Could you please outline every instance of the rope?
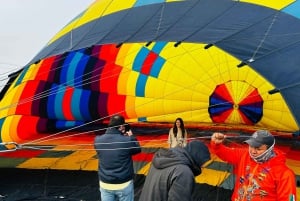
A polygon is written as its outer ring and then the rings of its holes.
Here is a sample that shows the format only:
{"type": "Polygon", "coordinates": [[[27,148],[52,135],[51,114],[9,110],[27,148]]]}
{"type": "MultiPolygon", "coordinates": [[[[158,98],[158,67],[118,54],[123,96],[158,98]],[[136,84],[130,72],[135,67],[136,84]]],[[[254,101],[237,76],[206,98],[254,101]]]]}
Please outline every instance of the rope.
{"type": "MultiPolygon", "coordinates": [[[[107,150],[111,151],[116,150],[123,150],[146,147],[147,146],[141,145],[143,146],[133,146],[125,148],[103,148],[98,149],[94,148],[95,145],[107,145],[124,144],[139,143],[141,144],[149,142],[158,142],[156,143],[151,143],[152,147],[154,145],[162,145],[167,143],[167,138],[165,139],[141,140],[132,141],[126,142],[121,142],[99,143],[77,144],[68,144],[46,145],[42,145],[23,143],[25,144],[19,144],[16,142],[6,142],[0,143],[0,146],[5,146],[14,145],[14,147],[6,150],[1,150],[0,152],[15,151],[22,149],[42,150],[49,151],[56,151],[60,150],[68,151],[66,150],[78,151],[82,150],[81,151],[85,150],[88,151],[107,150]],[[86,147],[88,146],[92,146],[94,147],[92,148],[75,148],[78,147],[86,147]],[[60,147],[67,147],[65,148],[58,148],[60,147]],[[162,141],[166,141],[163,144],[162,141]],[[55,150],[52,149],[55,147],[55,150]]],[[[233,136],[235,135],[226,135],[226,140],[232,139],[243,138],[249,138],[249,136],[247,135],[233,136]]],[[[200,137],[195,137],[187,138],[188,141],[190,141],[202,139],[209,139],[212,137],[210,136],[202,136],[200,137]]],[[[61,138],[64,138],[69,136],[65,136],[61,138]]]]}

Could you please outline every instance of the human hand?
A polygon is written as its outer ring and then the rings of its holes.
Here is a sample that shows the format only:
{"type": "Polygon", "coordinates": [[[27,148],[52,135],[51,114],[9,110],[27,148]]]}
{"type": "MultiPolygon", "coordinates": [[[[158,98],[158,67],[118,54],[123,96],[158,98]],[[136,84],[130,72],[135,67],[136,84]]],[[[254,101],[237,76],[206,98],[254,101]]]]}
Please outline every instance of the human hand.
{"type": "Polygon", "coordinates": [[[130,136],[134,135],[133,134],[131,128],[130,130],[125,132],[125,135],[130,136]]]}
{"type": "Polygon", "coordinates": [[[223,143],[224,140],[226,136],[222,133],[216,132],[211,136],[211,141],[215,143],[215,144],[219,144],[223,143]]]}
{"type": "Polygon", "coordinates": [[[183,138],[179,138],[177,142],[179,147],[183,147],[183,138]]]}

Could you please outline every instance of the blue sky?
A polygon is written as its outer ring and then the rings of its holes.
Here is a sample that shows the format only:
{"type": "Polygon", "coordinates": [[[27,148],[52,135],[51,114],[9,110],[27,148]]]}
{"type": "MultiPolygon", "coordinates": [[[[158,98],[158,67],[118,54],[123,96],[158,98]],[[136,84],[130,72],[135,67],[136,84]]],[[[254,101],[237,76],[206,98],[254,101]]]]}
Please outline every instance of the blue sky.
{"type": "Polygon", "coordinates": [[[70,21],[95,1],[93,0],[0,0],[1,5],[0,10],[0,80],[3,80],[4,76],[22,67],[28,63],[44,46],[58,31],[70,21]]]}

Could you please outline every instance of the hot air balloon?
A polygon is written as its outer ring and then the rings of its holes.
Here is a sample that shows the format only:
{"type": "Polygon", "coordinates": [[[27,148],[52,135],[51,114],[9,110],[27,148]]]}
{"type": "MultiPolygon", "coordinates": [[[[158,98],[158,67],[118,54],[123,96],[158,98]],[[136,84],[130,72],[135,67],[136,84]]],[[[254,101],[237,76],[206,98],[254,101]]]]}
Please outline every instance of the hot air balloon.
{"type": "MultiPolygon", "coordinates": [[[[279,147],[288,153],[288,163],[299,179],[299,158],[300,94],[300,58],[298,54],[300,47],[300,17],[299,13],[300,1],[283,1],[253,0],[235,1],[229,0],[149,1],[97,0],[56,34],[40,52],[19,71],[10,75],[8,83],[1,93],[0,114],[1,157],[10,162],[14,167],[31,169],[35,168],[86,170],[97,170],[97,161],[92,145],[94,134],[106,128],[107,118],[114,114],[122,114],[135,128],[144,151],[134,159],[137,174],[146,175],[154,152],[159,148],[166,147],[166,129],[178,117],[182,117],[190,128],[191,138],[208,139],[212,130],[226,130],[237,138],[244,136],[239,133],[249,133],[258,128],[265,128],[275,133],[281,143],[279,147]]],[[[204,174],[195,179],[198,183],[230,190],[233,186],[233,176],[230,166],[216,158],[213,162],[205,168],[204,174]]],[[[240,138],[231,146],[242,146],[240,138]]]]}

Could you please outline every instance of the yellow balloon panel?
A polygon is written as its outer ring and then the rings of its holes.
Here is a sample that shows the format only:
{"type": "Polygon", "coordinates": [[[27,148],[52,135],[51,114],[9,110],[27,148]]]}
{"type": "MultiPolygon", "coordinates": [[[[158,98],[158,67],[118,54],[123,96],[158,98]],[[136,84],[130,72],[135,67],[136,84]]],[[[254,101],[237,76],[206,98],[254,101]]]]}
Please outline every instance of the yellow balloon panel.
{"type": "MultiPolygon", "coordinates": [[[[210,115],[207,110],[209,107],[209,99],[218,85],[225,84],[228,91],[233,102],[237,108],[231,112],[223,123],[234,124],[247,124],[241,114],[237,109],[240,102],[248,99],[259,94],[263,100],[263,106],[265,109],[277,107],[281,113],[281,117],[285,117],[293,122],[292,125],[296,125],[282,97],[275,94],[271,96],[267,92],[274,88],[269,82],[248,66],[236,67],[241,62],[214,46],[208,49],[204,49],[204,44],[183,43],[175,48],[173,41],[165,45],[158,54],[165,61],[157,77],[144,74],[138,71],[134,70],[134,63],[141,50],[146,50],[150,52],[155,48],[156,43],[153,43],[147,47],[142,43],[136,44],[125,44],[121,46],[118,56],[117,64],[124,67],[119,79],[120,83],[127,83],[126,86],[119,86],[119,93],[128,96],[136,96],[136,89],[140,76],[146,77],[145,90],[144,96],[135,101],[136,106],[143,105],[143,110],[137,109],[135,115],[138,117],[143,116],[150,120],[152,116],[156,117],[162,115],[166,115],[173,112],[177,114],[182,111],[173,108],[183,108],[189,112],[189,118],[194,122],[200,121],[198,116],[201,116],[201,122],[212,122],[210,115]],[[258,94],[252,94],[256,87],[258,94]],[[199,111],[204,112],[204,115],[200,114],[194,111],[199,111]],[[158,110],[151,108],[161,108],[158,110]],[[191,114],[196,116],[191,118],[191,114]],[[150,98],[150,101],[144,97],[150,98]]],[[[257,125],[267,125],[271,123],[272,127],[276,128],[276,124],[269,122],[270,117],[263,117],[257,125]]],[[[263,116],[272,115],[267,112],[263,112],[263,116]]]]}
{"type": "Polygon", "coordinates": [[[184,86],[180,85],[174,85],[171,83],[166,82],[161,80],[149,77],[147,82],[146,89],[145,97],[151,97],[162,98],[172,100],[185,100],[190,102],[192,98],[191,98],[193,94],[193,90],[188,88],[184,88],[184,86]]]}
{"type": "Polygon", "coordinates": [[[175,113],[183,111],[190,110],[191,106],[191,102],[187,101],[173,100],[157,99],[143,98],[139,98],[137,97],[135,102],[136,104],[135,109],[136,107],[136,112],[138,116],[145,116],[143,117],[162,115],[170,113],[175,113]]]}
{"type": "Polygon", "coordinates": [[[4,98],[1,102],[0,100],[0,107],[1,111],[0,114],[0,118],[3,118],[7,116],[15,114],[17,105],[20,104],[22,104],[17,101],[20,99],[21,94],[24,89],[24,85],[19,85],[19,86],[12,89],[8,91],[6,95],[5,96],[5,100],[4,98]]]}
{"type": "Polygon", "coordinates": [[[80,17],[75,19],[62,29],[52,38],[48,44],[50,44],[57,40],[59,38],[76,28],[77,28],[83,25],[96,19],[124,9],[127,9],[133,6],[136,1],[136,0],[117,1],[115,0],[114,1],[108,0],[97,0],[85,11],[84,11],[80,17]]]}
{"type": "Polygon", "coordinates": [[[241,117],[239,113],[235,108],[231,113],[229,117],[226,119],[225,123],[234,124],[244,123],[245,125],[246,121],[245,123],[244,121],[241,117]]]}
{"type": "Polygon", "coordinates": [[[204,168],[203,169],[201,174],[195,178],[195,181],[198,183],[205,183],[214,186],[220,186],[223,182],[223,181],[227,179],[230,174],[230,173],[225,171],[221,171],[204,168]]]}
{"type": "Polygon", "coordinates": [[[296,1],[294,0],[282,0],[278,1],[262,0],[241,0],[241,2],[246,2],[256,4],[263,6],[264,6],[272,8],[279,10],[280,10],[290,4],[296,1]]]}
{"type": "Polygon", "coordinates": [[[294,119],[288,111],[284,112],[281,110],[276,110],[278,111],[271,109],[264,109],[264,115],[261,121],[262,124],[265,124],[265,127],[272,127],[279,130],[285,130],[290,131],[297,130],[297,124],[296,124],[294,119]]]}
{"type": "Polygon", "coordinates": [[[118,86],[118,93],[120,94],[134,96],[135,94],[135,87],[132,87],[136,85],[136,81],[138,78],[138,73],[131,71],[126,68],[123,68],[122,72],[119,77],[118,86]]]}
{"type": "Polygon", "coordinates": [[[21,116],[16,116],[16,115],[14,116],[10,116],[6,118],[3,125],[2,124],[1,134],[1,138],[2,142],[16,142],[20,141],[20,140],[17,134],[18,133],[17,130],[18,127],[17,124],[18,123],[21,116]]]}
{"type": "MultiPolygon", "coordinates": [[[[38,72],[40,67],[40,63],[38,64],[34,64],[30,65],[29,69],[28,67],[26,73],[24,74],[24,78],[21,80],[24,82],[31,80],[35,80],[40,79],[41,76],[43,76],[43,74],[39,74],[39,76],[36,76],[38,72]]],[[[44,74],[46,74],[49,72],[44,72],[44,74]]]]}

